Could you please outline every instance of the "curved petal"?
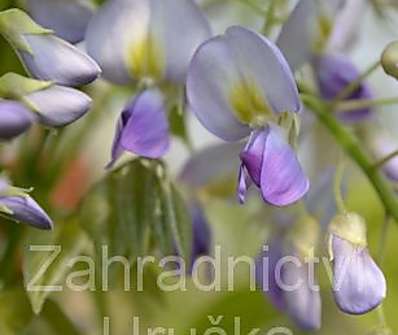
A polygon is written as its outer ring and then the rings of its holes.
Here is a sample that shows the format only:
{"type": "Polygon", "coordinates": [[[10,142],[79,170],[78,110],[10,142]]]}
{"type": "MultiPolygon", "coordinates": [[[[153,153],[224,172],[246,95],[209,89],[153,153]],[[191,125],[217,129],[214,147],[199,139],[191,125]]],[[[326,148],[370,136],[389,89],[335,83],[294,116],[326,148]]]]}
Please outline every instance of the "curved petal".
{"type": "Polygon", "coordinates": [[[154,36],[154,38],[162,44],[166,61],[166,71],[165,75],[167,79],[173,82],[183,83],[186,79],[186,75],[189,63],[195,51],[200,44],[211,37],[211,31],[209,23],[204,15],[196,4],[191,0],[171,0],[167,1],[161,0],[151,0],[151,12],[150,29],[154,36]]]}
{"type": "Polygon", "coordinates": [[[208,222],[205,213],[203,209],[199,203],[195,202],[191,207],[192,225],[193,240],[192,241],[192,263],[201,256],[205,255],[209,255],[211,243],[212,236],[208,222]]]}
{"type": "Polygon", "coordinates": [[[33,226],[40,229],[48,230],[53,228],[53,223],[46,213],[44,211],[37,203],[34,199],[27,195],[24,197],[17,196],[5,197],[0,197],[0,205],[5,206],[13,212],[8,216],[14,220],[22,222],[33,226]]]}
{"type": "Polygon", "coordinates": [[[345,240],[333,235],[332,239],[333,257],[334,255],[333,266],[333,271],[334,275],[333,284],[333,288],[335,300],[339,308],[344,312],[350,314],[363,314],[377,307],[386,296],[386,282],[383,273],[373,260],[369,254],[367,248],[356,246],[345,240]]]}
{"type": "Polygon", "coordinates": [[[94,13],[94,9],[90,2],[85,0],[27,0],[27,8],[32,17],[36,22],[45,27],[55,31],[56,35],[72,43],[76,43],[83,40],[88,23],[94,13]]]}
{"type": "Polygon", "coordinates": [[[318,14],[314,0],[300,0],[283,26],[277,40],[277,44],[286,58],[292,70],[296,70],[312,58],[314,43],[316,38],[318,14]]]}
{"type": "Polygon", "coordinates": [[[50,127],[60,127],[65,126],[79,119],[87,113],[91,106],[91,98],[82,92],[72,88],[55,85],[47,89],[35,92],[30,94],[26,98],[36,109],[39,115],[39,122],[50,127]]]}
{"type": "Polygon", "coordinates": [[[118,123],[114,142],[112,150],[112,160],[108,166],[111,166],[124,150],[138,155],[149,158],[160,158],[166,153],[169,147],[170,143],[164,100],[161,92],[155,89],[151,89],[138,94],[122,113],[121,117],[118,123]]]}
{"type": "Polygon", "coordinates": [[[28,72],[34,77],[38,79],[52,81],[58,84],[66,86],[81,86],[92,82],[98,77],[101,71],[96,62],[83,52],[67,42],[53,35],[47,34],[42,35],[25,35],[25,38],[32,50],[33,54],[23,51],[19,51],[22,60],[28,72]]]}
{"type": "Polygon", "coordinates": [[[235,116],[229,101],[229,91],[234,82],[238,80],[239,76],[234,65],[234,61],[231,56],[229,48],[224,38],[219,36],[211,39],[200,46],[193,57],[188,71],[186,88],[189,107],[203,125],[204,127],[217,136],[227,141],[235,141],[248,136],[251,130],[248,126],[241,124],[235,116]]]}
{"type": "Polygon", "coordinates": [[[307,178],[304,174],[294,151],[285,140],[281,129],[274,125],[269,126],[269,132],[265,146],[262,165],[261,178],[261,189],[262,195],[265,201],[276,206],[284,206],[292,204],[302,198],[309,189],[309,182],[307,178]]]}
{"type": "Polygon", "coordinates": [[[313,287],[309,282],[309,272],[307,263],[303,263],[299,265],[291,263],[286,263],[283,268],[282,277],[285,284],[298,286],[293,289],[285,290],[284,294],[287,312],[289,315],[302,329],[310,331],[321,329],[321,299],[319,289],[319,287],[313,287]]]}
{"type": "Polygon", "coordinates": [[[34,115],[22,104],[18,102],[10,100],[0,100],[0,140],[9,140],[23,133],[29,129],[34,119],[34,115]]]}
{"type": "Polygon", "coordinates": [[[128,57],[129,46],[135,40],[139,40],[146,36],[150,17],[150,10],[149,1],[135,0],[109,0],[100,7],[87,27],[86,38],[86,45],[89,55],[97,61],[103,72],[103,77],[112,82],[119,84],[127,84],[132,81],[126,61],[128,57]]]}

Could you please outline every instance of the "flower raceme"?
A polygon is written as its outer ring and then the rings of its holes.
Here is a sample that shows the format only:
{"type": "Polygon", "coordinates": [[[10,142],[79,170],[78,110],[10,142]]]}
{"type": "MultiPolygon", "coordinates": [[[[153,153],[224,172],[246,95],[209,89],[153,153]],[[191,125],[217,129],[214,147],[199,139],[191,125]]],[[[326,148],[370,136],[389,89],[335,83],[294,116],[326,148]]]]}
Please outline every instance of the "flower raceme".
{"type": "Polygon", "coordinates": [[[52,229],[53,225],[51,220],[41,207],[37,204],[35,200],[31,197],[23,190],[10,186],[4,178],[0,178],[0,215],[18,222],[22,222],[30,225],[36,228],[47,230],[52,229]]]}
{"type": "Polygon", "coordinates": [[[263,36],[242,27],[231,27],[221,36],[217,36],[202,44],[195,53],[190,65],[187,78],[187,95],[189,107],[208,130],[225,141],[236,142],[249,136],[248,143],[241,153],[238,194],[240,201],[244,203],[246,191],[252,182],[259,188],[265,201],[276,206],[284,206],[296,202],[308,191],[309,183],[301,168],[293,149],[289,143],[291,135],[295,130],[295,122],[288,122],[287,130],[279,125],[286,116],[294,121],[294,114],[300,111],[301,105],[293,75],[283,55],[275,45],[263,36]]]}
{"type": "Polygon", "coordinates": [[[205,17],[192,0],[171,0],[166,2],[162,0],[110,0],[100,8],[89,23],[86,35],[86,42],[88,53],[98,62],[102,69],[104,79],[117,84],[127,85],[138,83],[147,88],[139,92],[125,108],[121,114],[117,127],[110,166],[114,163],[117,157],[124,151],[150,158],[159,158],[167,152],[170,143],[168,128],[166,101],[161,91],[152,87],[166,84],[179,87],[184,84],[188,65],[193,54],[198,45],[210,37],[210,27],[205,17]],[[126,27],[130,28],[126,34],[126,27]]]}

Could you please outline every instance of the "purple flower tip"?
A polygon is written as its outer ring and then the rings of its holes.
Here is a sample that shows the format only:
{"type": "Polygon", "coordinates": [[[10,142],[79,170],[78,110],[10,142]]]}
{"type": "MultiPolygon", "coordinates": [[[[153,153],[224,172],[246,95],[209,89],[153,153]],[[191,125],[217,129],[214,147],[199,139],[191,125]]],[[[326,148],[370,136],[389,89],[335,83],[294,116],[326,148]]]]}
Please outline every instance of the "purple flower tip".
{"type": "Polygon", "coordinates": [[[305,195],[309,188],[309,182],[307,178],[304,174],[294,151],[287,142],[281,129],[275,125],[269,125],[265,129],[253,132],[246,146],[240,155],[242,163],[239,176],[238,196],[241,202],[244,202],[245,194],[249,184],[248,179],[250,179],[261,191],[264,201],[273,205],[282,207],[289,205],[299,200],[305,195]]]}
{"type": "Polygon", "coordinates": [[[333,286],[335,300],[340,310],[346,313],[356,315],[366,313],[375,308],[381,303],[386,296],[386,281],[383,273],[371,257],[366,247],[355,245],[348,241],[334,235],[332,236],[333,264],[333,271],[334,275],[333,286]]]}
{"type": "Polygon", "coordinates": [[[0,100],[0,140],[9,140],[21,134],[29,129],[31,125],[34,118],[33,114],[22,104],[18,102],[10,100],[0,100]]]}
{"type": "Polygon", "coordinates": [[[160,158],[166,153],[169,148],[170,142],[168,121],[167,119],[163,96],[159,90],[153,89],[149,89],[137,95],[126,107],[122,112],[118,122],[112,149],[112,159],[108,166],[111,167],[125,150],[143,157],[154,159],[160,158]]]}

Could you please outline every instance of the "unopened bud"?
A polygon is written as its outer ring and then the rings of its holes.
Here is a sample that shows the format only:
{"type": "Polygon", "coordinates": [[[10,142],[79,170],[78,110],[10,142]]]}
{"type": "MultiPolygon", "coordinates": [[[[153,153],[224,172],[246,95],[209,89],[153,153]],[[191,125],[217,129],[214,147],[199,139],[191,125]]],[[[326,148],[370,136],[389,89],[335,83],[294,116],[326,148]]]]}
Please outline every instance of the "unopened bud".
{"type": "Polygon", "coordinates": [[[356,213],[352,212],[347,212],[349,213],[339,214],[334,217],[331,222],[329,228],[330,233],[339,237],[355,245],[367,247],[366,226],[365,220],[361,216],[356,213]]]}
{"type": "Polygon", "coordinates": [[[381,57],[381,63],[385,73],[397,79],[398,79],[398,41],[394,41],[389,44],[384,50],[381,57]]]}

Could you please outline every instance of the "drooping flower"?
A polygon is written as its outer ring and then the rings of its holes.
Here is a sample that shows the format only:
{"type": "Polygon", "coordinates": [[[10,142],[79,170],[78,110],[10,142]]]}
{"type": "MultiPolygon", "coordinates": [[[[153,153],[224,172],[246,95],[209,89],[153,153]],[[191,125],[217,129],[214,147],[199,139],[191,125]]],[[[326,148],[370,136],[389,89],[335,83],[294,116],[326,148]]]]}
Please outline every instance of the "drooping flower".
{"type": "Polygon", "coordinates": [[[364,219],[355,213],[345,213],[337,216],[332,220],[330,227],[330,251],[333,262],[333,291],[336,303],[343,312],[350,314],[363,314],[377,307],[383,300],[386,296],[386,281],[382,272],[370,255],[367,247],[366,230],[366,225],[364,219]]]}
{"type": "Polygon", "coordinates": [[[54,35],[53,31],[45,29],[34,22],[27,14],[20,10],[16,9],[11,9],[0,13],[0,20],[1,32],[13,46],[21,60],[27,71],[33,77],[42,80],[47,80],[63,86],[79,86],[91,83],[100,75],[101,70],[95,61],[82,51],[64,40],[54,35]]]}
{"type": "Polygon", "coordinates": [[[187,78],[187,94],[189,106],[204,126],[211,132],[222,139],[233,142],[238,141],[250,135],[247,145],[241,153],[241,163],[238,192],[240,202],[244,201],[246,191],[252,181],[260,188],[265,201],[277,206],[284,206],[296,202],[308,191],[309,183],[302,170],[288,139],[294,123],[286,131],[277,125],[279,120],[287,114],[283,112],[299,113],[301,106],[297,89],[292,73],[283,55],[275,45],[263,36],[242,27],[230,27],[223,36],[214,37],[200,46],[192,59],[187,78]]]}
{"type": "Polygon", "coordinates": [[[11,100],[0,100],[0,140],[10,140],[28,130],[34,120],[34,117],[27,107],[26,107],[21,103],[11,100]]]}
{"type": "Polygon", "coordinates": [[[53,222],[35,200],[22,190],[11,186],[3,179],[0,179],[0,212],[2,216],[16,221],[25,223],[40,229],[48,230],[53,228],[53,222]]]}
{"type": "MultiPolygon", "coordinates": [[[[184,83],[189,62],[197,46],[210,36],[210,27],[205,17],[195,3],[191,0],[170,0],[166,2],[159,0],[144,1],[138,0],[109,0],[99,9],[89,24],[86,35],[86,43],[88,52],[100,65],[103,71],[103,76],[106,80],[119,84],[140,83],[147,87],[165,83],[169,85],[180,85],[184,83]]],[[[149,158],[158,158],[165,154],[169,145],[168,124],[166,115],[167,109],[159,106],[161,91],[159,90],[154,98],[153,91],[139,93],[134,101],[139,102],[144,97],[148,98],[153,97],[155,108],[150,108],[146,111],[142,109],[139,103],[133,102],[122,114],[119,120],[112,156],[113,161],[119,156],[122,150],[116,143],[123,142],[124,150],[149,158]],[[132,113],[133,106],[137,107],[141,111],[132,113]],[[123,132],[122,127],[129,125],[123,132]]]]}
{"type": "Polygon", "coordinates": [[[26,4],[28,11],[34,20],[45,28],[51,29],[60,37],[71,43],[76,43],[83,40],[87,26],[94,13],[94,8],[91,2],[87,0],[27,0],[26,4]]]}
{"type": "Polygon", "coordinates": [[[126,107],[122,112],[118,122],[112,149],[112,159],[108,166],[111,167],[117,159],[121,156],[124,151],[129,151],[138,155],[150,158],[157,158],[162,156],[169,148],[168,122],[167,122],[163,95],[156,89],[150,89],[138,94],[126,107]]]}

